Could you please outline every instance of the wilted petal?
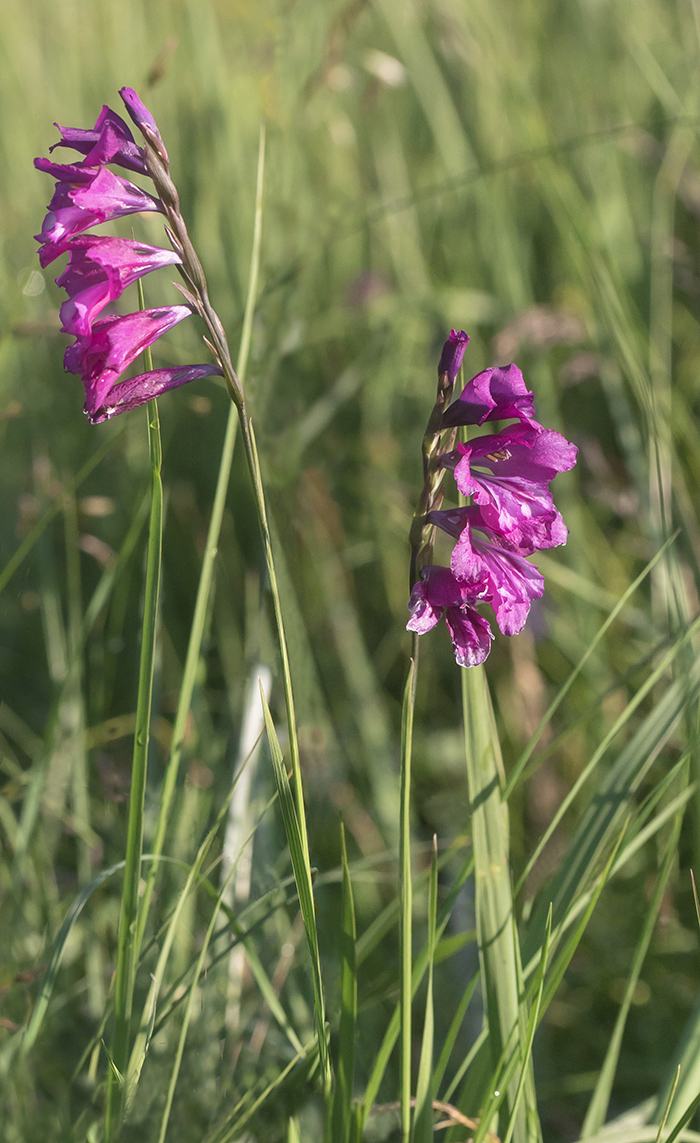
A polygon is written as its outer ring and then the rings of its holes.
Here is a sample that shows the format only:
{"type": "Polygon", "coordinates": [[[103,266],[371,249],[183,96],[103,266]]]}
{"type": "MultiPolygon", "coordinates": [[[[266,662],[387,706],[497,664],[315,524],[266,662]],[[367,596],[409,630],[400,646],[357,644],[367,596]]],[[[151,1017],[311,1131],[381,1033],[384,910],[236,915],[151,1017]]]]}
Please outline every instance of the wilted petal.
{"type": "MultiPolygon", "coordinates": [[[[43,159],[34,159],[35,167],[59,178],[41,232],[36,238],[43,244],[55,244],[80,233],[94,225],[129,214],[144,211],[162,211],[161,203],[142,189],[105,168],[85,168],[78,165],[59,165],[43,159]]],[[[44,256],[51,260],[48,250],[44,256]]]]}
{"type": "Polygon", "coordinates": [[[443,347],[438,367],[438,376],[440,377],[446,372],[450,382],[453,383],[461,366],[464,354],[470,338],[465,332],[452,329],[448,338],[443,347]]]}
{"type": "Polygon", "coordinates": [[[51,153],[57,147],[70,147],[85,156],[84,162],[85,166],[92,167],[113,163],[138,173],[148,174],[142,147],[137,145],[129,128],[125,121],[105,104],[101,111],[94,129],[62,128],[59,124],[55,124],[62,136],[61,140],[50,148],[51,153]]]}
{"type": "Polygon", "coordinates": [[[92,411],[102,408],[107,402],[107,396],[120,375],[136,357],[168,330],[192,314],[188,306],[172,306],[140,311],[130,315],[109,317],[96,322],[88,336],[81,336],[65,351],[64,364],[67,371],[81,376],[85,387],[87,408],[92,411]]]}
{"type": "Polygon", "coordinates": [[[535,427],[540,427],[534,418],[535,414],[532,392],[527,389],[520,369],[514,363],[504,367],[492,367],[482,372],[469,381],[458,398],[447,410],[443,416],[442,427],[481,424],[488,420],[502,420],[515,418],[535,427]]]}
{"type": "Polygon", "coordinates": [[[184,385],[190,381],[208,376],[221,375],[221,369],[214,365],[194,365],[182,367],[155,370],[118,383],[110,389],[103,404],[98,407],[90,405],[87,400],[84,410],[91,424],[101,423],[119,414],[142,405],[169,390],[184,385]]]}

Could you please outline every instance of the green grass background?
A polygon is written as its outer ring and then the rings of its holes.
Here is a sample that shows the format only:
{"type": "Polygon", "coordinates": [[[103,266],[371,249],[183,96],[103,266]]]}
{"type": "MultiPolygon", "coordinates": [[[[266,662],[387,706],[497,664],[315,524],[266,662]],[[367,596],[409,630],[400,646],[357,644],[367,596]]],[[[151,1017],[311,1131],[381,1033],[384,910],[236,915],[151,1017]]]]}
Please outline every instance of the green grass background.
{"type": "MultiPolygon", "coordinates": [[[[534,391],[540,420],[580,446],[578,469],[557,479],[554,494],[572,533],[567,546],[540,559],[549,589],[521,636],[497,639],[487,666],[507,773],[616,601],[677,526],[674,554],[634,595],[576,679],[536,749],[537,766],[510,798],[513,874],[516,881],[553,813],[617,718],[698,611],[700,446],[699,15],[691,0],[379,0],[364,2],[207,0],[5,2],[0,17],[0,569],[30,536],[26,554],[0,594],[0,750],[0,1000],[1,1138],[11,1143],[84,1138],[99,1114],[106,1065],[98,1044],[114,959],[119,876],[98,887],[71,931],[47,1017],[31,1055],[19,1064],[13,1044],[29,1017],[56,933],[80,888],[123,856],[137,670],[148,466],[145,414],[133,413],[92,429],[84,422],[80,381],[63,373],[55,273],[39,270],[34,244],[52,188],[31,162],[57,139],[52,123],[89,127],[122,85],[134,86],[156,116],[211,295],[234,347],[240,333],[251,249],[259,123],[267,120],[267,157],[261,275],[247,385],[269,498],[295,681],[322,954],[332,1025],[339,984],[340,824],[345,819],[359,934],[376,932],[359,972],[358,1095],[397,998],[397,929],[369,929],[396,896],[400,707],[407,666],[407,530],[420,483],[420,441],[433,400],[437,354],[451,325],[471,333],[466,372],[516,359],[534,391]],[[76,485],[77,474],[98,449],[102,458],[76,485]]],[[[278,669],[256,519],[242,456],[235,457],[213,597],[167,854],[189,865],[230,784],[248,676],[258,661],[278,669]]],[[[667,733],[634,798],[653,813],[690,788],[676,857],[627,1022],[609,1114],[656,1097],[693,1012],[700,982],[698,932],[688,871],[699,856],[695,680],[682,717],[667,733]]],[[[535,1070],[545,1139],[576,1139],[609,1042],[670,826],[662,827],[608,885],[535,1041],[535,1070]]],[[[213,379],[170,393],[161,402],[167,515],[154,741],[147,798],[147,831],[153,827],[229,400],[213,379]]],[[[200,992],[176,1096],[172,1139],[201,1140],[260,1076],[273,1080],[293,1053],[246,975],[237,1035],[225,1031],[226,932],[200,992]]],[[[445,891],[470,842],[459,677],[444,629],[423,640],[416,715],[414,829],[416,870],[428,869],[431,837],[458,850],[441,875],[445,891]]],[[[272,894],[255,930],[254,944],[269,976],[288,967],[280,999],[302,1043],[313,1034],[311,996],[298,925],[280,819],[268,810],[256,832],[251,899],[272,894]]],[[[562,857],[606,773],[672,683],[694,678],[692,636],[604,753],[593,782],[573,802],[517,902],[522,910],[562,857]]],[[[154,1139],[180,1016],[177,1005],[154,1038],[127,1138],[154,1139]]],[[[293,1072],[246,1127],[251,1139],[286,1139],[289,1115],[301,1115],[302,1139],[318,1137],[317,1107],[305,1076],[293,1072]]],[[[477,961],[467,942],[435,972],[437,1047],[477,961]]],[[[174,1002],[211,916],[211,896],[202,889],[176,939],[170,982],[174,1002]]],[[[205,359],[194,320],[155,346],[155,366],[205,359]]],[[[161,875],[155,918],[164,921],[185,877],[174,864],[161,875]]],[[[266,754],[253,782],[252,807],[261,813],[275,786],[266,754]]],[[[147,305],[178,300],[165,273],[147,280],[147,305]]],[[[453,913],[451,935],[474,927],[468,890],[453,913]]],[[[463,1055],[481,1023],[473,1009],[457,1041],[463,1055]]],[[[137,235],[161,241],[158,220],[135,220],[137,235]]],[[[377,1117],[366,1138],[390,1138],[394,1121],[377,1117]]],[[[416,924],[426,926],[427,880],[416,894],[416,924]]],[[[390,1067],[381,1099],[395,1099],[397,1072],[390,1067]]]]}

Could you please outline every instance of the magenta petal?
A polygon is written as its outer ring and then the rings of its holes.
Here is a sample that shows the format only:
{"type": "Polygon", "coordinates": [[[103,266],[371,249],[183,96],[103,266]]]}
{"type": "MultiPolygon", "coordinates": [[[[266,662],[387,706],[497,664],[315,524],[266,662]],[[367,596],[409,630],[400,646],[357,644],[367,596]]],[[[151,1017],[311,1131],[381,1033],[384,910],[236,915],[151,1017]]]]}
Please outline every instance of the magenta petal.
{"type": "Polygon", "coordinates": [[[69,255],[68,265],[55,281],[69,293],[69,300],[61,306],[61,315],[64,332],[76,335],[87,335],[102,309],[120,296],[125,288],[147,273],[160,267],[179,263],[181,259],[175,252],[124,239],[84,235],[67,242],[57,244],[57,254],[49,253],[50,259],[67,251],[69,255]]]}
{"type": "Polygon", "coordinates": [[[488,622],[469,605],[481,597],[483,590],[480,586],[475,587],[457,579],[450,569],[437,566],[426,566],[421,571],[422,581],[414,585],[409,606],[412,613],[406,628],[420,635],[424,634],[436,625],[443,613],[449,630],[456,660],[460,666],[472,666],[484,661],[489,652],[492,635],[488,622]]]}
{"type": "Polygon", "coordinates": [[[169,390],[183,385],[191,381],[208,376],[221,375],[221,369],[214,365],[193,365],[151,371],[119,383],[111,388],[104,403],[98,407],[94,407],[86,401],[85,412],[91,425],[101,423],[117,415],[142,405],[169,390]]]}
{"type": "Polygon", "coordinates": [[[495,367],[485,370],[469,381],[458,398],[447,410],[443,416],[442,427],[453,427],[463,425],[483,424],[486,420],[503,420],[516,418],[536,428],[540,427],[534,418],[535,414],[532,392],[527,389],[520,369],[514,363],[504,367],[495,367]]]}
{"type": "Polygon", "coordinates": [[[137,356],[165,332],[192,313],[188,306],[172,306],[141,311],[129,315],[105,318],[95,323],[89,336],[81,336],[65,351],[64,364],[66,371],[81,375],[86,391],[86,402],[89,409],[99,409],[106,401],[107,395],[120,375],[137,356]]]}
{"type": "Polygon", "coordinates": [[[419,635],[425,634],[437,624],[441,616],[441,608],[430,603],[426,596],[426,588],[424,583],[418,581],[413,587],[408,605],[411,615],[407,625],[407,629],[419,635]]]}
{"type": "Polygon", "coordinates": [[[472,536],[470,526],[465,528],[452,553],[451,567],[456,577],[470,580],[477,575],[485,579],[498,625],[503,634],[512,635],[520,631],[525,623],[532,600],[542,596],[544,591],[544,580],[538,569],[527,561],[521,553],[506,546],[506,542],[494,535],[491,542],[472,536]]]}
{"type": "Polygon", "coordinates": [[[468,335],[463,331],[458,332],[452,328],[448,339],[443,347],[438,367],[438,376],[440,377],[446,372],[450,382],[453,383],[461,366],[463,358],[469,339],[468,335]]]}
{"type": "Polygon", "coordinates": [[[449,607],[445,611],[445,620],[449,630],[456,661],[461,667],[470,667],[482,663],[488,656],[493,635],[487,620],[472,608],[468,607],[461,608],[449,607]]]}
{"type": "Polygon", "coordinates": [[[106,105],[101,110],[94,129],[62,128],[59,124],[55,124],[62,136],[61,140],[50,148],[51,153],[56,147],[69,147],[85,155],[84,164],[89,167],[101,166],[107,163],[113,163],[138,173],[148,173],[143,154],[143,149],[137,145],[129,128],[124,120],[106,105]]]}
{"type": "MultiPolygon", "coordinates": [[[[80,233],[94,225],[128,214],[145,211],[162,211],[162,205],[158,200],[129,181],[118,176],[106,168],[84,168],[66,167],[67,176],[57,183],[41,233],[35,237],[43,244],[55,244],[80,233]]],[[[52,174],[49,167],[58,165],[35,160],[35,166],[52,174]]],[[[45,250],[44,257],[50,260],[50,253],[45,250]]]]}

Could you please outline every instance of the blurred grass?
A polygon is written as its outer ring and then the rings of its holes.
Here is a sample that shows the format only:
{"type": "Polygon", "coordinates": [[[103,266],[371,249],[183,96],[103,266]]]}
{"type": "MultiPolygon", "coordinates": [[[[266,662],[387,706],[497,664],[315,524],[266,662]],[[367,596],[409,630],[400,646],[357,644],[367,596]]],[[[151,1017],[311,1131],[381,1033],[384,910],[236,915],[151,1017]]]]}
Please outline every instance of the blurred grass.
{"type": "MultiPolygon", "coordinates": [[[[7,1143],[86,1136],[102,1105],[105,1063],[80,1062],[99,1030],[114,963],[119,884],[101,883],[72,927],[43,1029],[26,1063],[15,1060],[16,1029],[27,1023],[55,937],[77,893],[124,854],[130,737],[135,709],[144,540],[135,530],[149,479],[145,418],[136,413],[92,429],[84,423],[79,381],[62,373],[57,288],[37,264],[34,241],[51,188],[30,163],[57,138],[52,122],[86,127],[123,84],[135,87],[156,115],[214,302],[235,345],[240,334],[251,250],[260,116],[267,117],[267,169],[260,285],[247,382],[268,494],[298,707],[319,935],[334,1038],[343,968],[340,817],[344,819],[359,939],[395,899],[400,710],[406,667],[407,526],[420,479],[420,442],[433,395],[436,353],[452,324],[471,333],[466,370],[516,358],[535,391],[540,419],[579,444],[579,468],[554,484],[571,540],[541,561],[549,591],[520,637],[497,640],[487,667],[507,773],[619,597],[675,526],[682,534],[595,648],[541,738],[530,777],[509,794],[512,869],[517,880],[564,796],[698,610],[700,321],[697,12],[690,3],[442,0],[285,4],[280,0],[160,0],[152,5],[6,0],[0,18],[0,479],[0,572],[45,513],[51,516],[0,596],[0,837],[0,1104],[7,1143]],[[101,460],[74,488],[75,477],[100,449],[101,460]]],[[[630,999],[625,990],[673,823],[652,834],[604,889],[582,941],[534,1040],[534,1070],[545,1139],[576,1139],[624,1001],[629,1009],[608,1116],[659,1095],[686,1025],[690,1047],[677,1099],[680,1110],[696,1092],[697,931],[687,869],[700,857],[700,796],[695,785],[645,961],[630,999]]],[[[177,935],[168,1020],[157,1024],[129,1128],[134,1139],[156,1137],[186,997],[195,997],[172,1113],[180,1139],[220,1138],[239,1098],[250,1138],[272,1140],[320,1135],[319,1107],[308,1094],[314,1054],[282,1076],[294,1053],[249,980],[241,1001],[241,1036],[227,1036],[223,1023],[231,929],[223,920],[211,936],[206,982],[192,976],[219,891],[214,872],[188,905],[191,936],[177,935]]],[[[254,507],[241,457],[236,455],[219,548],[215,593],[185,736],[169,856],[191,864],[229,788],[248,675],[258,661],[278,669],[254,507]]],[[[162,622],[146,812],[146,850],[153,833],[228,409],[222,387],[208,380],[162,400],[166,509],[162,622]]],[[[696,743],[695,636],[686,642],[603,754],[591,783],[563,817],[518,900],[534,956],[547,912],[547,879],[558,865],[575,880],[570,844],[592,815],[619,758],[638,758],[640,783],[627,808],[659,814],[699,776],[696,743]],[[682,718],[669,717],[650,767],[645,734],[675,696],[682,718]]],[[[427,873],[433,832],[443,848],[470,830],[462,741],[460,680],[443,630],[422,645],[414,751],[414,867],[427,873]]],[[[250,909],[242,921],[301,1044],[313,1037],[313,998],[304,967],[280,820],[268,811],[256,831],[250,909]]],[[[397,998],[397,928],[379,923],[359,970],[355,1093],[361,1096],[397,998]]],[[[478,962],[469,943],[434,968],[435,1046],[438,1051],[478,962]]],[[[171,863],[159,883],[138,1000],[143,1005],[160,942],[188,873],[171,863]]],[[[192,322],[155,346],[158,365],[195,359],[198,333],[192,322]]],[[[481,1025],[472,1005],[444,1079],[449,1086],[481,1025]]],[[[475,928],[469,888],[457,895],[450,933],[475,928]]],[[[426,879],[416,885],[417,953],[428,935],[426,879]]],[[[251,793],[261,814],[274,788],[269,759],[251,793]]],[[[388,1138],[396,1119],[369,1117],[365,1138],[388,1138]]],[[[148,281],[150,305],[175,295],[163,276],[148,281]]],[[[392,1059],[379,1099],[394,1100],[399,1066],[392,1059]]],[[[464,857],[440,867],[440,894],[447,893],[464,857]]],[[[586,876],[599,876],[611,846],[608,833],[586,876]]],[[[137,234],[160,242],[158,221],[136,219],[137,234]]],[[[280,674],[271,706],[281,727],[280,674]]]]}

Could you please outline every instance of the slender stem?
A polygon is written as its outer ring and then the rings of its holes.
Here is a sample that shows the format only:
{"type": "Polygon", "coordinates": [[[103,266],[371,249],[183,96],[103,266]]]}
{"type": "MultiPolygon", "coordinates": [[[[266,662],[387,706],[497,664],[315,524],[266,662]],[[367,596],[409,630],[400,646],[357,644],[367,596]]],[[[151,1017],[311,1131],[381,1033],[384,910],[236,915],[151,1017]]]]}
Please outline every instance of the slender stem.
{"type": "Polygon", "coordinates": [[[402,721],[400,804],[399,870],[400,892],[400,1001],[401,1023],[400,1088],[402,1143],[408,1143],[410,1136],[411,1098],[411,1058],[412,960],[412,878],[410,818],[411,772],[413,721],[415,703],[418,653],[418,636],[414,635],[412,650],[413,655],[404,693],[402,721]]]}
{"type": "Polygon", "coordinates": [[[123,1110],[124,1078],[129,1056],[129,1035],[137,956],[137,934],[138,896],[143,840],[143,818],[149,739],[162,548],[163,497],[161,475],[162,453],[157,405],[155,400],[147,404],[149,445],[152,479],[151,511],[148,542],[144,608],[135,732],[133,753],[124,880],[119,923],[115,991],[115,1019],[111,1052],[112,1066],[108,1079],[105,1137],[107,1143],[118,1136],[123,1110]]]}
{"type": "Polygon", "coordinates": [[[304,849],[308,859],[308,840],[299,749],[291,675],[281,602],[277,580],[260,465],[252,422],[249,418],[244,401],[239,410],[246,458],[253,486],[256,508],[263,542],[266,565],[278,633],[278,642],[282,666],[293,784],[296,806],[304,849]]]}
{"type": "MultiPolygon", "coordinates": [[[[232,403],[229,412],[207,538],[202,564],[175,720],[169,758],[163,784],[155,833],[150,852],[157,857],[162,853],[174,796],[197,673],[216,559],[238,428],[237,410],[232,403]]],[[[262,203],[264,176],[265,133],[263,124],[260,136],[255,218],[247,296],[237,366],[237,372],[242,382],[245,376],[250,348],[255,304],[257,295],[262,231],[262,203]]],[[[158,869],[157,860],[150,864],[140,910],[136,945],[138,954],[142,943],[158,869]]]]}

